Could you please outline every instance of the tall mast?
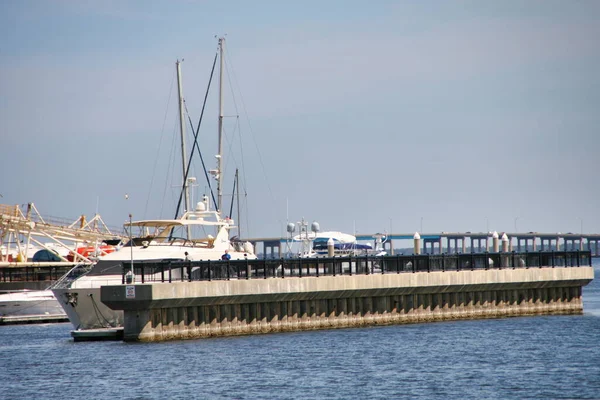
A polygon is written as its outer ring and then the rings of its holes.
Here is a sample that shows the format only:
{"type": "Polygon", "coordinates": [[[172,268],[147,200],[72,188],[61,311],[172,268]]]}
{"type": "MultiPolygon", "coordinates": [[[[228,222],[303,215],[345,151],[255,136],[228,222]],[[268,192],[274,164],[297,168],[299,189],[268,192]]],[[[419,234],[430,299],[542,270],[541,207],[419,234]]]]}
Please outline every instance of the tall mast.
{"type": "Polygon", "coordinates": [[[219,107],[218,130],[218,144],[217,167],[217,173],[216,177],[217,183],[217,207],[218,211],[222,211],[222,185],[221,183],[223,159],[223,133],[222,135],[223,127],[224,110],[223,97],[223,81],[224,67],[223,50],[225,41],[225,37],[220,37],[218,41],[219,47],[220,68],[219,75],[219,107]]]}
{"type": "MultiPolygon", "coordinates": [[[[187,169],[187,155],[185,137],[184,107],[183,100],[181,70],[180,65],[181,63],[178,59],[176,63],[178,85],[179,105],[179,119],[180,127],[181,143],[182,165],[183,170],[182,177],[183,181],[184,195],[185,207],[186,211],[191,211],[190,206],[189,191],[189,187],[185,177],[187,169]]],[[[188,225],[188,237],[191,237],[190,227],[188,225]]]]}
{"type": "Polygon", "coordinates": [[[240,195],[239,178],[238,169],[236,169],[235,178],[236,182],[237,196],[237,210],[238,230],[238,237],[240,238],[242,237],[241,228],[240,206],[240,195]]]}

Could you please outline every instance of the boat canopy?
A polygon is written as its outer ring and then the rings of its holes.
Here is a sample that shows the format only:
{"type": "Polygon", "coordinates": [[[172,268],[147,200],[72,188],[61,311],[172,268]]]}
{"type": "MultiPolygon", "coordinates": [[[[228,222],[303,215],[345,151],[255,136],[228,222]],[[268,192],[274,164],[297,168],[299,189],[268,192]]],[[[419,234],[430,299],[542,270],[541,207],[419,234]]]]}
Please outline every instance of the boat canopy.
{"type": "Polygon", "coordinates": [[[334,242],[347,243],[355,243],[357,239],[355,236],[335,231],[330,231],[326,232],[322,232],[316,235],[314,239],[315,242],[327,242],[330,238],[334,240],[334,242]]]}

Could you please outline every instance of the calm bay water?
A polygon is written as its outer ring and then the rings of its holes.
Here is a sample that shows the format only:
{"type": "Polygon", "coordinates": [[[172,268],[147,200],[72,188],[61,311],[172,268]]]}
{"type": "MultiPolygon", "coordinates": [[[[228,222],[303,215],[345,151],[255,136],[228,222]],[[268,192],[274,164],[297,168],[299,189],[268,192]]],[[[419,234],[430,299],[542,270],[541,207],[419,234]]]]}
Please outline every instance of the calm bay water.
{"type": "MultiPolygon", "coordinates": [[[[241,399],[367,399],[421,398],[524,399],[600,398],[600,282],[598,278],[584,288],[584,316],[527,317],[305,332],[144,344],[128,344],[120,342],[74,343],[70,337],[71,324],[0,326],[0,399],[62,399],[75,398],[98,399],[186,399],[195,398],[218,399],[232,398],[241,399]]],[[[594,259],[597,278],[600,271],[600,259],[594,259]]]]}

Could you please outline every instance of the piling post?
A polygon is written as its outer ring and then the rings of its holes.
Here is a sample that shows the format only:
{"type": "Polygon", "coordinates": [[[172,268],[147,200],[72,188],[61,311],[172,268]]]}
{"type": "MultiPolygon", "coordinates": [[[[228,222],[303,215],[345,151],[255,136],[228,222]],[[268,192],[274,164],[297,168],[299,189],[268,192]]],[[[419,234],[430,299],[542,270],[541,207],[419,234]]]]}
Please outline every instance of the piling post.
{"type": "MultiPolygon", "coordinates": [[[[504,253],[508,253],[509,251],[509,241],[508,237],[505,232],[502,236],[502,252],[504,253]]],[[[505,255],[501,257],[501,266],[504,267],[509,267],[509,256],[505,255]]]]}
{"type": "Polygon", "coordinates": [[[493,252],[498,253],[499,251],[499,236],[497,232],[495,231],[494,231],[492,236],[493,240],[493,252]]]}
{"type": "Polygon", "coordinates": [[[414,235],[414,254],[416,255],[420,255],[421,253],[421,238],[419,233],[417,231],[414,235]]]}

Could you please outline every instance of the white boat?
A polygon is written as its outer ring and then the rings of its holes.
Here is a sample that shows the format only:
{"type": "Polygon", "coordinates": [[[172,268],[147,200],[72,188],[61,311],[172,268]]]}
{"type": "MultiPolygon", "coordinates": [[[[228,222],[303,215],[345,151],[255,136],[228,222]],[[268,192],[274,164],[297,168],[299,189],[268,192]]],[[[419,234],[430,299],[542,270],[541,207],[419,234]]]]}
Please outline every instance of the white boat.
{"type": "Polygon", "coordinates": [[[312,223],[310,233],[307,229],[308,225],[303,219],[298,224],[300,233],[292,237],[295,232],[296,226],[292,223],[288,223],[287,230],[290,235],[290,242],[299,244],[300,249],[296,254],[297,257],[306,258],[325,257],[332,256],[338,257],[345,256],[361,256],[370,255],[381,256],[386,254],[383,246],[386,240],[386,235],[380,234],[374,235],[374,246],[369,243],[359,243],[354,235],[344,233],[337,231],[330,231],[320,232],[320,228],[317,222],[312,223]]]}
{"type": "MultiPolygon", "coordinates": [[[[18,290],[0,294],[0,323],[5,324],[36,322],[62,322],[67,319],[67,315],[52,291],[54,286],[68,279],[72,280],[76,273],[72,268],[69,272],[60,278],[56,282],[46,289],[42,290],[18,290]]],[[[45,249],[37,250],[33,258],[33,262],[60,262],[59,253],[54,249],[54,243],[47,243],[45,249]]],[[[79,270],[89,270],[92,266],[88,264],[80,264],[79,270]]],[[[72,251],[67,248],[61,249],[61,255],[66,256],[72,251]]]]}
{"type": "MultiPolygon", "coordinates": [[[[83,275],[74,280],[66,279],[52,290],[76,330],[84,330],[121,327],[123,323],[123,312],[111,310],[100,301],[100,286],[122,284],[126,271],[137,284],[131,270],[134,263],[143,261],[184,260],[220,260],[227,250],[231,259],[257,259],[251,244],[231,241],[229,237],[229,231],[235,228],[232,218],[221,218],[222,188],[221,182],[222,150],[222,121],[223,117],[222,96],[219,97],[221,104],[219,116],[219,153],[217,157],[217,169],[209,171],[217,181],[217,210],[211,211],[208,197],[204,196],[203,201],[198,203],[193,211],[186,211],[181,218],[169,220],[149,220],[130,222],[125,225],[130,234],[130,241],[118,251],[101,257],[96,264],[83,275]],[[133,228],[141,229],[140,234],[133,237],[133,228]]],[[[187,170],[183,122],[183,100],[179,83],[180,124],[182,147],[184,193],[186,209],[190,210],[186,176],[187,170]]],[[[185,279],[179,271],[173,271],[172,279],[185,279]]],[[[219,39],[219,45],[222,61],[223,47],[223,39],[219,39]]],[[[180,82],[179,62],[177,62],[178,81],[180,82]]]]}
{"type": "MultiPolygon", "coordinates": [[[[126,225],[129,229],[138,228],[143,232],[124,246],[120,250],[102,257],[85,274],[74,280],[65,280],[63,284],[57,283],[52,290],[75,329],[94,329],[123,326],[123,311],[112,311],[100,301],[100,286],[123,284],[124,272],[130,273],[130,266],[134,263],[145,261],[180,260],[220,260],[226,250],[232,259],[256,259],[250,243],[230,242],[229,237],[229,230],[235,228],[231,219],[222,219],[219,212],[208,210],[208,197],[202,202],[198,203],[195,211],[185,213],[180,219],[135,221],[126,225]],[[208,234],[201,238],[191,239],[178,236],[185,234],[189,227],[194,232],[205,232],[209,229],[216,230],[216,235],[208,234]]],[[[180,270],[173,270],[171,277],[175,280],[188,279],[187,275],[181,276],[180,270]]]]}
{"type": "Polygon", "coordinates": [[[24,290],[8,293],[0,294],[0,323],[6,323],[36,321],[65,320],[67,317],[63,309],[56,299],[51,290],[24,290]]]}

